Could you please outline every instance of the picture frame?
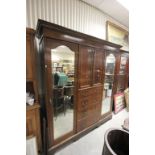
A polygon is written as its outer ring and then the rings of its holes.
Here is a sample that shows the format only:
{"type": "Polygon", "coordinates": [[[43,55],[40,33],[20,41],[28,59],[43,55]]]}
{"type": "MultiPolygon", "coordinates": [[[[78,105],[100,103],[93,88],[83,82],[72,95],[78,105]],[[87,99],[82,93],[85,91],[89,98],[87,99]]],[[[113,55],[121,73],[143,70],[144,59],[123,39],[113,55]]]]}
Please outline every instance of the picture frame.
{"type": "Polygon", "coordinates": [[[109,21],[107,21],[106,24],[106,40],[114,43],[117,44],[121,45],[123,47],[120,49],[127,51],[129,51],[129,33],[128,31],[113,23],[109,21]]]}
{"type": "Polygon", "coordinates": [[[114,113],[116,114],[121,111],[121,110],[125,108],[125,97],[124,93],[118,93],[114,95],[114,113]]]}

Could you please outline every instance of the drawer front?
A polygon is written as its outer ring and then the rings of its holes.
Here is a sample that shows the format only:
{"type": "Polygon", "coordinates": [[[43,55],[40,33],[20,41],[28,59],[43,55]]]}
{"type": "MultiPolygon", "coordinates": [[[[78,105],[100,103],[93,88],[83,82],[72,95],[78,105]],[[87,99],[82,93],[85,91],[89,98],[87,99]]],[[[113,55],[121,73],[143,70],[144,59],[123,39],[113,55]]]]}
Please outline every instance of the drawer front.
{"type": "Polygon", "coordinates": [[[77,107],[78,111],[80,111],[84,109],[87,109],[90,101],[89,97],[83,97],[85,98],[78,99],[78,106],[77,107]]]}
{"type": "Polygon", "coordinates": [[[79,120],[84,118],[88,116],[88,110],[90,102],[90,101],[89,97],[82,97],[84,98],[79,98],[78,100],[77,113],[78,111],[77,115],[77,119],[79,120]]]}
{"type": "Polygon", "coordinates": [[[95,110],[96,105],[100,105],[101,107],[102,97],[102,91],[103,87],[101,86],[98,87],[94,87],[81,90],[78,91],[78,96],[77,113],[78,111],[77,115],[77,119],[79,120],[82,119],[86,117],[93,112],[97,111],[95,110]]]}
{"type": "Polygon", "coordinates": [[[77,120],[80,120],[85,118],[88,117],[88,109],[89,108],[78,111],[77,116],[77,120]]]}
{"type": "Polygon", "coordinates": [[[91,88],[89,88],[87,89],[79,90],[78,93],[78,98],[82,98],[87,97],[91,94],[90,93],[91,88]]]}
{"type": "Polygon", "coordinates": [[[102,98],[101,97],[96,95],[97,96],[93,96],[90,98],[89,105],[91,106],[92,105],[101,104],[102,98]]]}
{"type": "Polygon", "coordinates": [[[87,122],[88,118],[87,117],[83,119],[77,121],[77,132],[84,130],[86,127],[87,129],[88,124],[87,126],[87,122]]]}
{"type": "Polygon", "coordinates": [[[84,130],[86,128],[87,128],[92,125],[98,121],[99,121],[101,113],[101,105],[98,104],[96,105],[89,106],[88,111],[87,109],[86,115],[84,112],[78,113],[78,117],[79,115],[77,122],[77,130],[78,132],[84,130]]]}
{"type": "Polygon", "coordinates": [[[77,114],[77,130],[80,131],[92,125],[100,119],[101,113],[101,108],[102,96],[103,86],[95,86],[97,87],[86,88],[88,89],[83,89],[78,91],[77,114]]]}

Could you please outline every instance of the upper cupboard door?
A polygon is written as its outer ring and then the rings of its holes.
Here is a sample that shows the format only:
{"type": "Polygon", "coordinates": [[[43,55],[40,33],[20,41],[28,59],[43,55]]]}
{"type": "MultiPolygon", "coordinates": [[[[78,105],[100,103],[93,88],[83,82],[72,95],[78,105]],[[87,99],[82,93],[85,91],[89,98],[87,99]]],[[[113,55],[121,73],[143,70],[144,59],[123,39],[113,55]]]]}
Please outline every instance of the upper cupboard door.
{"type": "Polygon", "coordinates": [[[103,84],[103,71],[104,67],[103,69],[104,63],[104,51],[101,49],[95,49],[94,58],[94,62],[93,77],[93,84],[103,84]]]}
{"type": "Polygon", "coordinates": [[[93,64],[92,66],[93,62],[93,59],[94,49],[90,47],[86,46],[84,46],[80,45],[79,48],[79,65],[78,70],[79,84],[79,88],[82,88],[91,86],[92,80],[92,74],[93,64]]]}
{"type": "Polygon", "coordinates": [[[128,53],[124,53],[120,55],[119,69],[119,72],[118,70],[117,75],[123,75],[128,74],[128,56],[129,58],[128,53]]]}

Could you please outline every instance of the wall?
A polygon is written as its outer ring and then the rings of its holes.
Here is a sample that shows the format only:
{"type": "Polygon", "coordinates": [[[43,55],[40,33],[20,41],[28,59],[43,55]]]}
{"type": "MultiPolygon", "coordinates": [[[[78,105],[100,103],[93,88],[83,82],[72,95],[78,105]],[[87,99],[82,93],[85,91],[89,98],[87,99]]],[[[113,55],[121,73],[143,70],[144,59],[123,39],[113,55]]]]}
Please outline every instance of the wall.
{"type": "Polygon", "coordinates": [[[103,39],[105,39],[106,21],[108,20],[114,23],[127,30],[128,30],[128,28],[122,25],[115,20],[105,14],[99,10],[79,0],[26,0],[27,5],[26,11],[27,9],[26,16],[26,26],[31,28],[36,29],[37,22],[38,18],[57,24],[77,31],[90,35],[103,39]]]}

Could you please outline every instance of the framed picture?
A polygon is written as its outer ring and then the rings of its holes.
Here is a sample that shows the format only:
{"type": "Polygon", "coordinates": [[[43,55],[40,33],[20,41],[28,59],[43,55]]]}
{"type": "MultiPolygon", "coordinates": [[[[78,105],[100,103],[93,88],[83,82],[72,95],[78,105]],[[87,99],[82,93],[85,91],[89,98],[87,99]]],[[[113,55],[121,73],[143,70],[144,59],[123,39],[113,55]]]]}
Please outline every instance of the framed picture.
{"type": "Polygon", "coordinates": [[[115,114],[122,110],[124,107],[125,109],[125,102],[124,97],[124,93],[118,93],[114,95],[114,110],[115,114]]]}
{"type": "Polygon", "coordinates": [[[36,138],[35,136],[30,136],[26,138],[26,155],[38,155],[37,147],[37,143],[36,138]]]}
{"type": "Polygon", "coordinates": [[[128,31],[127,31],[120,27],[108,21],[106,23],[106,40],[114,43],[117,44],[121,45],[123,47],[120,49],[124,50],[129,51],[129,35],[128,31]]]}

